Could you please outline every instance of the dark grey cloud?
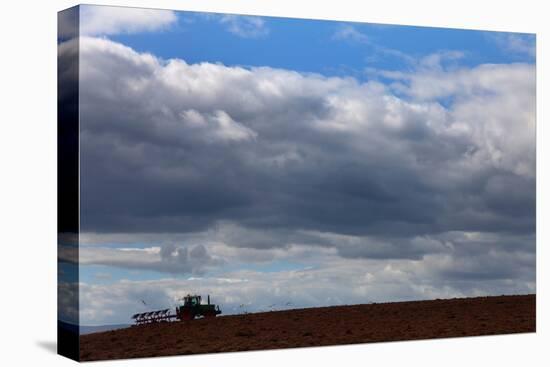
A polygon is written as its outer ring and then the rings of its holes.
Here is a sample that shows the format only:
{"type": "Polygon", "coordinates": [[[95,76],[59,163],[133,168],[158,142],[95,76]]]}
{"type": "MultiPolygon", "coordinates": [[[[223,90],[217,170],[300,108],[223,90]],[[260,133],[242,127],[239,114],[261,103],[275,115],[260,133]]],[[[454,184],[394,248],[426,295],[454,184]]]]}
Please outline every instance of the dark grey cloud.
{"type": "Polygon", "coordinates": [[[171,273],[185,273],[200,274],[204,273],[205,268],[211,266],[219,265],[222,261],[211,256],[203,245],[199,244],[194,246],[178,246],[174,244],[166,244],[160,248],[160,263],[154,266],[153,270],[171,273]]]}
{"type": "Polygon", "coordinates": [[[503,238],[535,233],[534,122],[534,81],[534,67],[527,65],[503,65],[447,72],[441,70],[395,76],[402,81],[399,93],[410,98],[398,98],[384,85],[374,82],[360,84],[355,79],[331,78],[268,68],[246,69],[206,63],[189,65],[180,60],[163,61],[104,39],[83,38],[81,42],[81,175],[82,231],[110,233],[197,233],[214,227],[221,222],[232,222],[251,233],[263,232],[261,237],[226,238],[234,247],[267,248],[288,246],[292,241],[327,246],[336,246],[325,240],[304,238],[303,231],[371,238],[345,247],[337,247],[341,257],[418,258],[441,250],[441,246],[424,238],[454,231],[497,233],[503,238]],[[448,108],[438,103],[438,98],[456,97],[448,108]]]}

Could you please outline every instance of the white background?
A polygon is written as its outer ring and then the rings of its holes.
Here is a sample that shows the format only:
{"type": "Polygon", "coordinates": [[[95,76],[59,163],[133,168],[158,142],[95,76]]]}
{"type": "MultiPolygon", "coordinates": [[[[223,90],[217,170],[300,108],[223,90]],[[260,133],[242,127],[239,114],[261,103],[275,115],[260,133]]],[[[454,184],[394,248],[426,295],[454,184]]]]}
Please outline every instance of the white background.
{"type": "MultiPolygon", "coordinates": [[[[0,17],[0,127],[0,364],[4,366],[21,365],[68,365],[74,362],[56,355],[56,33],[57,11],[78,4],[72,1],[50,1],[32,2],[26,1],[4,2],[0,17]]],[[[319,366],[362,365],[490,366],[547,365],[550,358],[543,345],[550,345],[548,315],[549,305],[547,279],[548,252],[544,243],[548,238],[548,176],[548,146],[543,143],[550,140],[542,103],[548,100],[548,30],[543,27],[548,20],[544,1],[478,1],[406,0],[360,1],[342,0],[321,2],[290,0],[198,0],[160,1],[96,1],[97,4],[121,5],[312,18],[527,32],[537,33],[537,284],[537,334],[532,334],[373,344],[260,352],[244,352],[227,354],[104,362],[104,365],[167,366],[183,365],[270,366],[314,364],[319,366]]]]}

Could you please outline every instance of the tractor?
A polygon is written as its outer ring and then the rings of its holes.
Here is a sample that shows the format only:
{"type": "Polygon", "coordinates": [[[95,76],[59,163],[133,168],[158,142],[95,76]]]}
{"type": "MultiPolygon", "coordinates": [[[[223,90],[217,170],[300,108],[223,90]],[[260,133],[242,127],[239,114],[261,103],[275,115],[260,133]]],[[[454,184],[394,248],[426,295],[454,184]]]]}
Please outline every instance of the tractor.
{"type": "Polygon", "coordinates": [[[182,320],[193,320],[194,318],[202,316],[206,318],[213,318],[217,315],[222,313],[218,306],[216,306],[210,303],[210,297],[208,294],[207,304],[201,304],[201,295],[188,295],[183,298],[183,305],[176,307],[176,313],[177,319],[182,320]]]}
{"type": "Polygon", "coordinates": [[[183,304],[175,307],[176,314],[171,314],[169,309],[134,314],[131,318],[135,321],[135,325],[147,324],[161,322],[168,322],[174,320],[185,321],[192,320],[198,317],[213,318],[222,313],[218,306],[210,303],[210,296],[207,297],[207,304],[201,304],[201,295],[191,295],[189,294],[181,299],[183,304]]]}

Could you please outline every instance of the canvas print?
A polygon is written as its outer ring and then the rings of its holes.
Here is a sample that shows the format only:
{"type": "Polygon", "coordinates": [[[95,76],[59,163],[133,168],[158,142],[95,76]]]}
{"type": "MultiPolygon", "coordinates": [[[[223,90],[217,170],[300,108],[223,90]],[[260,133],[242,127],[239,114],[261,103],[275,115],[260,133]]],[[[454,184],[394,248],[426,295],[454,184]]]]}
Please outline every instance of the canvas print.
{"type": "Polygon", "coordinates": [[[81,361],[318,346],[531,332],[535,331],[536,196],[535,187],[536,37],[531,34],[134,8],[82,5],[58,13],[58,351],[62,355],[81,361]]]}

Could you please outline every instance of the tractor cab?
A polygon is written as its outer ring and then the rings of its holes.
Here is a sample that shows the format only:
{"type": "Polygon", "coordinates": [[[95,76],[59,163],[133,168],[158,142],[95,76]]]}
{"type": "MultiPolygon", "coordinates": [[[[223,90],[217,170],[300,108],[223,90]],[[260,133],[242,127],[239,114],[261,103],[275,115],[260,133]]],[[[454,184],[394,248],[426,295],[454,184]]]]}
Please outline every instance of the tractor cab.
{"type": "Polygon", "coordinates": [[[184,304],[182,305],[185,307],[194,307],[201,304],[201,296],[197,295],[191,295],[187,294],[189,295],[183,297],[184,304]]]}

